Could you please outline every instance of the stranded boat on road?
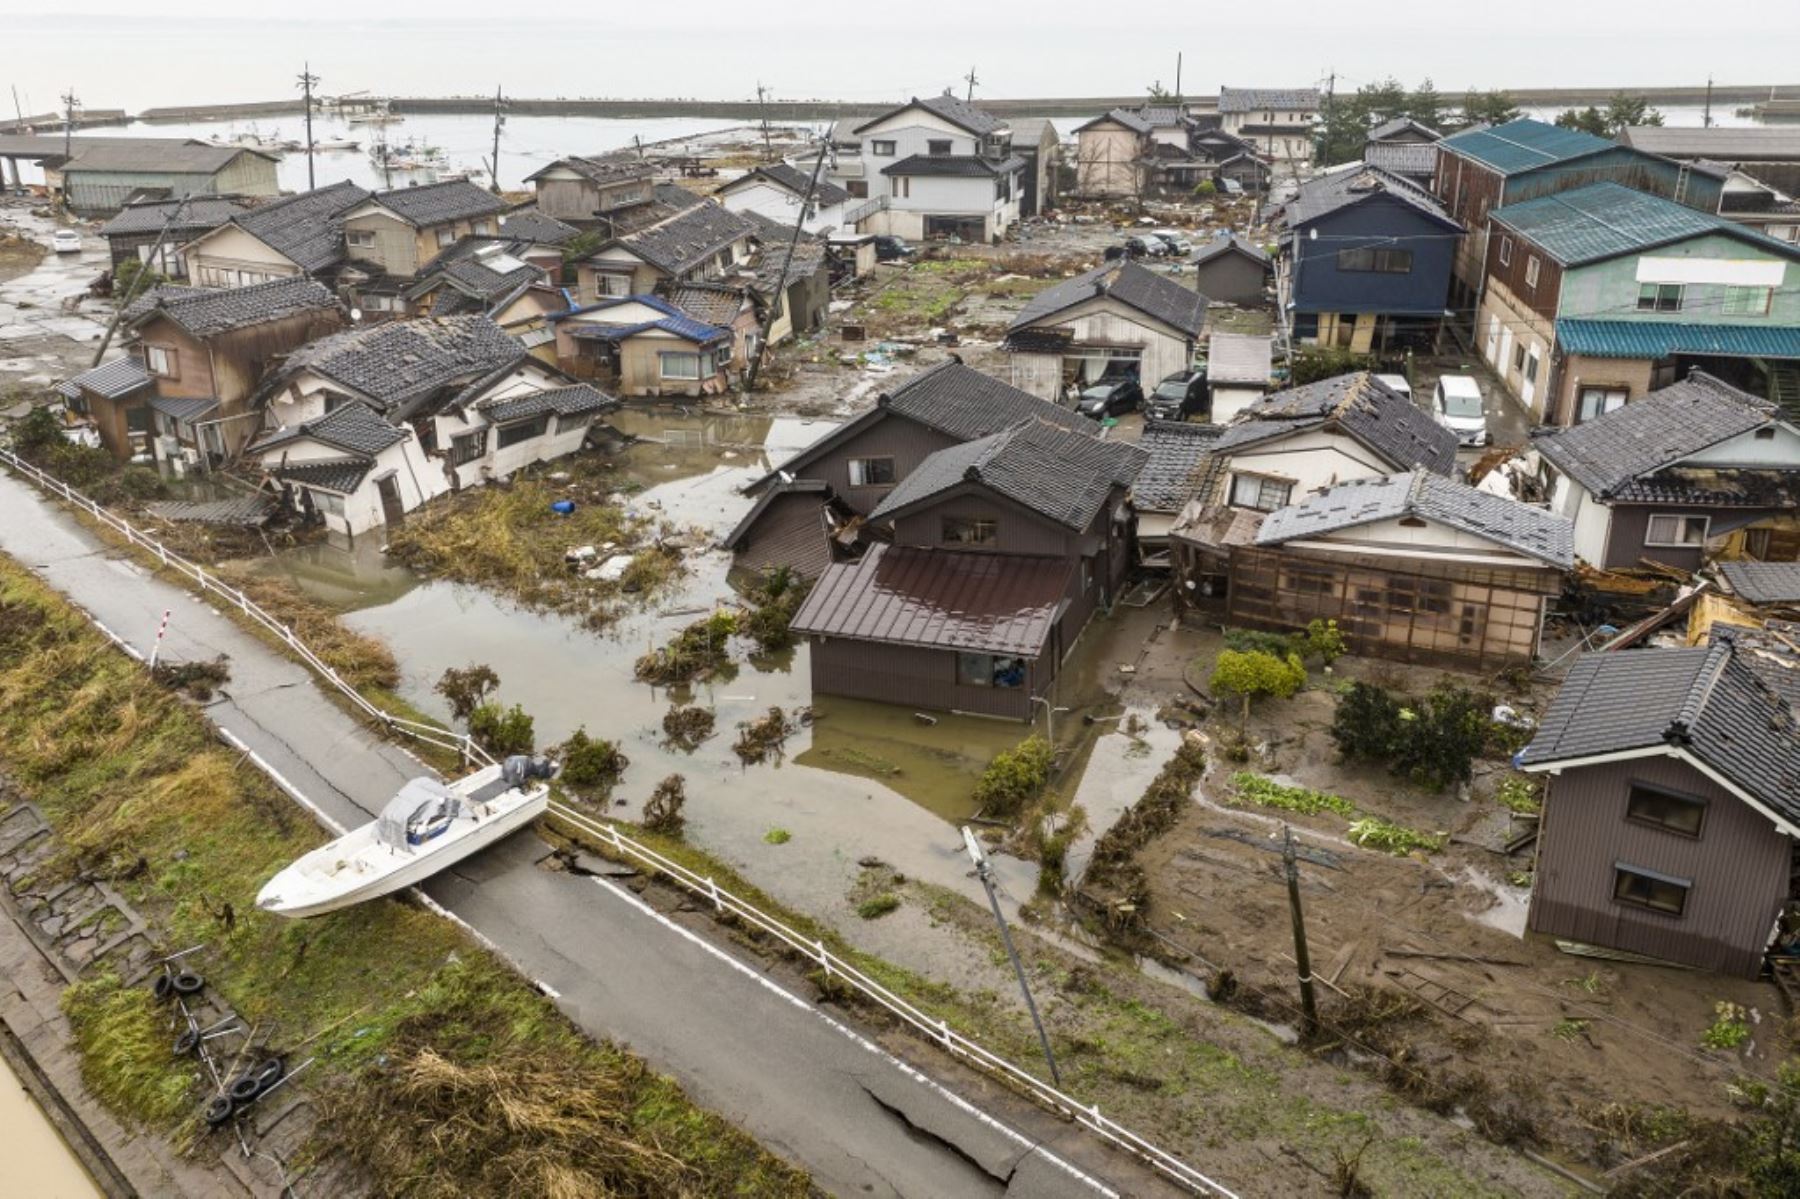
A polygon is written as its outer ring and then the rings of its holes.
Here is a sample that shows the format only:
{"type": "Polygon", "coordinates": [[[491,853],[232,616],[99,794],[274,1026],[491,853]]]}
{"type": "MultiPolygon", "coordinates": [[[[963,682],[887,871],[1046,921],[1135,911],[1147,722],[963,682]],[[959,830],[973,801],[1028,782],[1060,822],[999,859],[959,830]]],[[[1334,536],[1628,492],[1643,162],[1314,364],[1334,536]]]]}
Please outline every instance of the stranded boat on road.
{"type": "Polygon", "coordinates": [[[394,892],[417,883],[525,826],[545,810],[549,797],[547,782],[557,768],[547,760],[516,756],[450,783],[423,777],[410,780],[373,821],[311,851],[274,876],[258,893],[258,908],[292,918],[322,914],[394,892]]]}

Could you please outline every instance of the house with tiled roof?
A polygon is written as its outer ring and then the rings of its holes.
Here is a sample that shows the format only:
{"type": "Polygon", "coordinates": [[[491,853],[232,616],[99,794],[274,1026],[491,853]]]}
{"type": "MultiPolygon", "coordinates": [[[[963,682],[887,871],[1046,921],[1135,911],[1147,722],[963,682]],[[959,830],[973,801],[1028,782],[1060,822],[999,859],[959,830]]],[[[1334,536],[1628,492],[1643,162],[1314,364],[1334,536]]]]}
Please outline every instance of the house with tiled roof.
{"type": "MultiPolygon", "coordinates": [[[[554,361],[554,335],[544,318],[568,309],[567,294],[540,257],[533,257],[534,243],[498,238],[468,237],[443,252],[420,272],[420,277],[401,294],[411,315],[448,316],[477,313],[487,316],[530,348],[542,348],[541,357],[554,361]]],[[[555,271],[560,272],[560,253],[555,254],[555,271]]]]}
{"type": "Polygon", "coordinates": [[[1009,326],[1004,343],[1014,386],[1053,402],[1104,378],[1124,376],[1138,379],[1147,391],[1169,375],[1191,367],[1206,326],[1208,297],[1130,259],[1119,259],[1059,282],[1032,296],[1009,326]]]}
{"type": "Polygon", "coordinates": [[[578,450],[597,416],[617,408],[618,400],[530,356],[524,346],[483,315],[393,320],[349,330],[313,342],[288,357],[258,393],[263,430],[246,451],[293,508],[336,532],[352,535],[403,520],[405,513],[445,493],[507,477],[521,467],[578,450]]]}
{"type": "Polygon", "coordinates": [[[1054,683],[1062,663],[1093,616],[1116,599],[1132,557],[1131,514],[1125,498],[1148,456],[1137,445],[1105,439],[1060,421],[1028,418],[988,435],[938,450],[891,488],[867,519],[885,535],[858,560],[827,566],[793,620],[793,630],[809,638],[813,688],[817,693],[1025,720],[1054,683]]]}
{"type": "Polygon", "coordinates": [[[1697,368],[1800,412],[1800,246],[1772,239],[1729,219],[1612,182],[1601,182],[1497,208],[1490,214],[1485,285],[1477,326],[1482,351],[1507,388],[1544,423],[1570,425],[1628,404],[1697,368]]]}
{"type": "Polygon", "coordinates": [[[1790,902],[1795,840],[1800,837],[1800,728],[1790,701],[1761,675],[1736,637],[1727,636],[1697,647],[1590,652],[1577,660],[1517,763],[1521,769],[1547,778],[1527,926],[1538,933],[1744,977],[1759,976],[1771,935],[1790,902]]]}
{"type": "Polygon", "coordinates": [[[238,287],[298,274],[331,281],[344,260],[343,216],[373,194],[352,182],[345,181],[266,201],[194,238],[181,249],[188,277],[199,287],[238,287]]]}
{"type": "Polygon", "coordinates": [[[1692,571],[1717,554],[1778,562],[1800,560],[1800,422],[1765,399],[1698,370],[1679,382],[1574,426],[1535,437],[1530,446],[1553,510],[1574,520],[1576,553],[1590,565],[1606,569],[1636,566],[1647,560],[1692,571]]]}
{"type": "Polygon", "coordinates": [[[1259,306],[1266,302],[1268,288],[1274,272],[1273,260],[1263,247],[1236,233],[1222,232],[1199,249],[1190,261],[1194,266],[1195,288],[1213,301],[1248,307],[1259,306]]]}
{"type": "Polygon", "coordinates": [[[507,206],[497,195],[464,179],[378,191],[342,216],[346,264],[338,278],[347,301],[367,314],[400,314],[407,310],[404,295],[428,264],[465,238],[493,238],[507,206]]]}
{"type": "Polygon", "coordinates": [[[1356,163],[1306,181],[1284,208],[1281,258],[1276,277],[1281,316],[1295,340],[1367,353],[1413,347],[1428,351],[1436,344],[1448,311],[1452,259],[1461,229],[1429,190],[1378,167],[1356,163]]]}
{"type": "Polygon", "coordinates": [[[71,409],[92,421],[103,446],[121,461],[144,456],[183,469],[203,463],[214,467],[233,458],[256,431],[257,417],[249,402],[268,369],[285,355],[342,327],[341,306],[328,288],[310,278],[295,276],[237,288],[158,286],[132,300],[120,315],[120,328],[128,355],[140,366],[147,385],[127,391],[87,386],[91,375],[111,379],[112,363],[69,380],[71,409]]]}
{"type": "Polygon", "coordinates": [[[528,175],[525,181],[535,187],[537,212],[581,229],[606,228],[609,218],[652,202],[654,169],[651,164],[626,151],[596,156],[571,156],[557,160],[528,175]]]}
{"type": "Polygon", "coordinates": [[[750,219],[731,212],[714,201],[703,201],[637,231],[606,239],[577,263],[579,297],[584,304],[604,299],[650,294],[660,285],[720,279],[735,274],[751,261],[756,227],[750,219]]]}
{"type": "Polygon", "coordinates": [[[849,192],[823,175],[814,184],[811,164],[798,165],[783,161],[759,165],[720,186],[714,193],[727,210],[740,214],[754,212],[790,228],[796,223],[803,201],[807,204],[803,228],[806,233],[822,233],[843,227],[846,207],[851,203],[849,192]]]}
{"type": "Polygon", "coordinates": [[[547,317],[555,332],[558,362],[571,374],[621,395],[695,398],[727,392],[735,363],[733,323],[713,324],[693,316],[660,295],[646,294],[604,299],[547,317]]]}
{"type": "Polygon", "coordinates": [[[911,101],[855,126],[839,147],[830,179],[848,193],[850,206],[845,217],[859,232],[894,235],[917,240],[951,239],[984,243],[995,241],[1020,218],[1026,160],[1012,151],[1012,134],[1006,121],[947,93],[911,101]]]}
{"type": "Polygon", "coordinates": [[[180,249],[184,244],[249,209],[249,201],[235,196],[188,196],[130,201],[100,228],[100,235],[107,241],[115,275],[128,261],[147,265],[168,280],[186,279],[186,265],[180,249]]]}
{"type": "Polygon", "coordinates": [[[1313,128],[1319,111],[1320,95],[1315,88],[1245,88],[1221,87],[1218,104],[1222,130],[1253,144],[1266,159],[1283,164],[1310,161],[1313,150],[1313,128]]]}

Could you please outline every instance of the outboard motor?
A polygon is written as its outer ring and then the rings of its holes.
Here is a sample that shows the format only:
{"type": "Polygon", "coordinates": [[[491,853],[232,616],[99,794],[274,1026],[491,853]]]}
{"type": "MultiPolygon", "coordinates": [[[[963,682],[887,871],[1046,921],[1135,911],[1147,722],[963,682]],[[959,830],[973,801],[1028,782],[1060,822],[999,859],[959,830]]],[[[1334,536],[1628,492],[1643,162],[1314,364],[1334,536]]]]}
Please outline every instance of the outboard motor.
{"type": "Polygon", "coordinates": [[[549,758],[524,755],[512,755],[505,759],[501,768],[501,778],[511,786],[520,786],[531,780],[549,780],[558,772],[558,764],[549,758]]]}

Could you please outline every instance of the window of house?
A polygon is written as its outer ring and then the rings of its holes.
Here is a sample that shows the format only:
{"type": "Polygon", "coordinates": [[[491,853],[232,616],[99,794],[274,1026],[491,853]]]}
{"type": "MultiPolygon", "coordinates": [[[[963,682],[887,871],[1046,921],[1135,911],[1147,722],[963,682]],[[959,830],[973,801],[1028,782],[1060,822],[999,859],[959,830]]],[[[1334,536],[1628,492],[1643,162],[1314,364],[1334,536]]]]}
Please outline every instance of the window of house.
{"type": "MultiPolygon", "coordinates": [[[[733,350],[732,345],[728,342],[717,346],[713,352],[713,366],[715,373],[725,372],[729,370],[732,364],[733,350]]],[[[746,338],[747,353],[749,342],[754,338],[746,338]]]]}
{"type": "Polygon", "coordinates": [[[1540,259],[1534,254],[1527,257],[1525,276],[1525,282],[1528,288],[1535,289],[1538,283],[1540,270],[1540,259]]]}
{"type": "Polygon", "coordinates": [[[896,143],[892,140],[871,140],[871,155],[889,157],[894,156],[896,149],[896,143]]]}
{"type": "Polygon", "coordinates": [[[1696,547],[1704,545],[1708,534],[1710,517],[1701,515],[1658,514],[1649,517],[1644,545],[1654,547],[1696,547]]]}
{"type": "Polygon", "coordinates": [[[1772,424],[1755,430],[1753,434],[1753,439],[1758,440],[1774,440],[1777,432],[1776,428],[1772,424]]]}
{"type": "Polygon", "coordinates": [[[451,460],[453,465],[465,465],[480,458],[485,454],[486,428],[455,436],[452,441],[451,460]]]}
{"type": "Polygon", "coordinates": [[[1722,312],[1727,315],[1767,315],[1771,308],[1773,288],[1749,286],[1729,286],[1724,289],[1722,312]]]}
{"type": "Polygon", "coordinates": [[[849,483],[852,487],[893,485],[896,480],[895,461],[890,457],[851,459],[848,465],[849,483]]]}
{"type": "Polygon", "coordinates": [[[1251,474],[1233,474],[1230,505],[1259,511],[1272,512],[1289,504],[1293,483],[1251,474]]]}
{"type": "Polygon", "coordinates": [[[1515,343],[1512,369],[1516,372],[1522,372],[1524,363],[1526,350],[1525,343],[1521,342],[1515,343]]]}
{"type": "Polygon", "coordinates": [[[721,269],[728,268],[735,262],[734,249],[728,245],[719,252],[717,261],[721,269]]]}
{"type": "Polygon", "coordinates": [[[1692,885],[1691,880],[1681,879],[1621,863],[1615,863],[1615,878],[1614,899],[1619,902],[1678,916],[1682,915],[1692,885]]]}
{"type": "Polygon", "coordinates": [[[596,288],[598,296],[607,297],[623,297],[630,294],[631,279],[629,275],[610,273],[598,273],[596,277],[596,288]]]}
{"type": "Polygon", "coordinates": [[[563,414],[557,416],[555,422],[555,432],[559,435],[572,433],[583,430],[587,427],[591,419],[590,414],[563,414]]]}
{"type": "Polygon", "coordinates": [[[436,241],[439,248],[447,247],[454,243],[457,239],[454,229],[448,227],[437,230],[436,241]]]}
{"type": "Polygon", "coordinates": [[[1530,348],[1526,358],[1523,372],[1524,378],[1527,382],[1536,382],[1540,361],[1540,354],[1538,346],[1534,343],[1530,348]]]}
{"type": "Polygon", "coordinates": [[[1503,235],[1499,241],[1498,256],[1499,263],[1503,266],[1511,266],[1513,245],[1511,238],[1503,235]]]}
{"type": "Polygon", "coordinates": [[[865,199],[869,196],[868,184],[866,180],[850,180],[845,183],[846,191],[851,198],[865,199]]]}
{"type": "Polygon", "coordinates": [[[1587,386],[1579,389],[1576,416],[1577,424],[1616,410],[1624,406],[1629,398],[1629,389],[1620,387],[1587,386]]]}
{"type": "Polygon", "coordinates": [[[530,420],[499,426],[497,448],[501,449],[540,437],[548,430],[549,414],[546,413],[530,420]]]}
{"type": "Polygon", "coordinates": [[[372,248],[376,243],[376,235],[373,230],[355,229],[346,230],[346,241],[348,246],[352,248],[372,248]]]}
{"type": "Polygon", "coordinates": [[[941,538],[943,544],[965,546],[991,546],[997,542],[997,521],[989,518],[974,518],[947,516],[942,519],[941,538]]]}
{"type": "Polygon", "coordinates": [[[1337,270],[1348,272],[1409,273],[1412,269],[1413,255],[1412,250],[1387,248],[1358,248],[1339,251],[1337,255],[1337,270]]]}
{"type": "Polygon", "coordinates": [[[900,198],[910,198],[910,177],[902,176],[893,179],[892,186],[894,196],[900,198]]]}
{"type": "Polygon", "coordinates": [[[957,658],[957,680],[960,685],[1007,688],[1017,688],[1024,685],[1026,670],[1025,659],[1013,656],[972,653],[958,653],[957,658]]]}
{"type": "Polygon", "coordinates": [[[1630,786],[1627,801],[1627,819],[1640,823],[1648,824],[1687,836],[1698,837],[1702,827],[1707,806],[1704,800],[1667,791],[1651,785],[1633,782],[1630,786]]]}
{"type": "Polygon", "coordinates": [[[131,434],[147,435],[152,431],[154,414],[153,410],[146,405],[136,405],[125,410],[125,420],[127,432],[131,434]]]}
{"type": "Polygon", "coordinates": [[[178,377],[176,352],[170,347],[146,344],[143,348],[145,369],[153,376],[173,379],[178,377]]]}
{"type": "Polygon", "coordinates": [[[343,496],[320,490],[308,489],[316,510],[323,514],[333,516],[342,517],[345,512],[345,500],[343,496]]]}
{"type": "Polygon", "coordinates": [[[936,156],[950,155],[952,151],[952,141],[948,139],[930,139],[927,143],[927,150],[929,155],[936,156]]]}
{"type": "Polygon", "coordinates": [[[1640,311],[1673,312],[1681,310],[1684,296],[1684,285],[1672,284],[1642,283],[1640,287],[1636,308],[1640,311]]]}
{"type": "Polygon", "coordinates": [[[472,225],[472,231],[475,235],[486,236],[492,235],[493,231],[493,226],[487,219],[475,221],[472,225]]]}
{"type": "Polygon", "coordinates": [[[660,374],[663,379],[686,380],[699,380],[701,376],[701,355],[694,352],[662,352],[658,354],[660,366],[660,374]]]}

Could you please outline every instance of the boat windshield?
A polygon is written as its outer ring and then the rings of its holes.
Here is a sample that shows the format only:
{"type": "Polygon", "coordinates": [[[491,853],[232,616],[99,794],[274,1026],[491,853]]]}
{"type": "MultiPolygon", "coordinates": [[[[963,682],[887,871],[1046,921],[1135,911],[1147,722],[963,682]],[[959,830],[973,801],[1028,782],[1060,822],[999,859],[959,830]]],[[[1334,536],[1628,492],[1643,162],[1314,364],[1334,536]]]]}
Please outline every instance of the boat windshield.
{"type": "Polygon", "coordinates": [[[410,780],[383,809],[377,821],[377,838],[380,843],[396,848],[416,847],[443,833],[461,812],[460,802],[443,783],[427,778],[410,780]]]}

